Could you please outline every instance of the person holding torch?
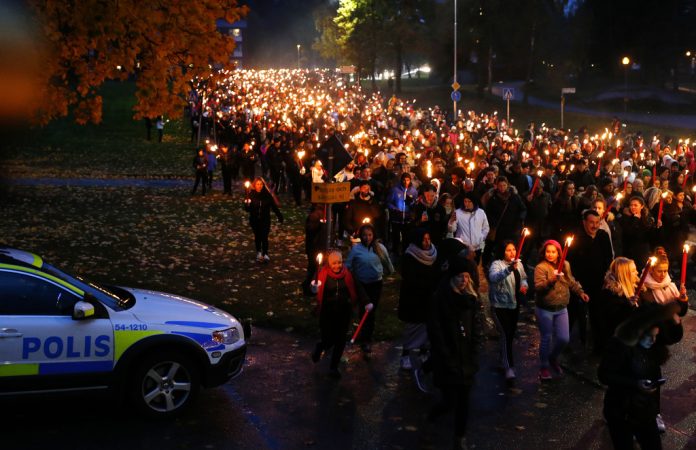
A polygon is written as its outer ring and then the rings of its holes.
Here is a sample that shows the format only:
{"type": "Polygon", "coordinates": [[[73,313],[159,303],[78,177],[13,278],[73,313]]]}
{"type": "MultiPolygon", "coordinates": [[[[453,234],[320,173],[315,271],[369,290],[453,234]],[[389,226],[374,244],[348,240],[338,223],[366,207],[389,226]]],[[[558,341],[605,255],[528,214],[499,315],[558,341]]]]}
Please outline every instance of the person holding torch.
{"type": "Polygon", "coordinates": [[[328,253],[326,265],[321,266],[321,259],[318,260],[319,266],[317,276],[311,284],[311,290],[317,294],[321,340],[316,345],[314,350],[311,354],[311,358],[314,363],[318,363],[321,358],[323,352],[333,348],[331,356],[329,376],[336,379],[340,378],[341,374],[338,368],[346,343],[351,320],[353,307],[362,304],[365,310],[371,311],[373,307],[372,303],[368,303],[364,291],[355,282],[352,275],[343,264],[342,254],[337,250],[333,250],[328,253]]]}
{"type": "Polygon", "coordinates": [[[279,223],[283,224],[283,216],[279,209],[279,203],[277,199],[270,191],[261,177],[257,177],[251,184],[251,189],[247,189],[244,204],[244,208],[249,214],[249,222],[254,234],[257,262],[266,264],[270,262],[270,258],[268,254],[269,244],[268,237],[270,232],[271,220],[271,209],[275,214],[279,223]]]}
{"type": "MultiPolygon", "coordinates": [[[[539,258],[541,262],[535,267],[534,277],[536,296],[536,314],[540,335],[540,366],[539,379],[543,381],[552,379],[550,367],[559,375],[563,374],[558,358],[569,341],[569,324],[567,307],[569,303],[571,290],[585,302],[589,301],[589,297],[583,290],[581,285],[574,278],[571,272],[570,263],[561,256],[563,252],[559,243],[554,240],[548,240],[541,246],[539,258]]],[[[566,242],[566,251],[570,241],[570,237],[566,242]]]]}

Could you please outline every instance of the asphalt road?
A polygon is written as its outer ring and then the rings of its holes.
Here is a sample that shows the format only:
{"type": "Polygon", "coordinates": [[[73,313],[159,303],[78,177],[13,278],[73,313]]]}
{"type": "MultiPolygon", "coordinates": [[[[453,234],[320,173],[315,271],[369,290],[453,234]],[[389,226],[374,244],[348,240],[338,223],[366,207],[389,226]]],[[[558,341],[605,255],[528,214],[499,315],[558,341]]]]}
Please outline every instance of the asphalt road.
{"type": "MultiPolygon", "coordinates": [[[[381,343],[375,346],[373,359],[367,363],[355,349],[349,349],[342,367],[343,377],[339,382],[326,377],[328,360],[315,365],[308,358],[314,340],[279,331],[256,329],[250,345],[248,365],[240,377],[221,387],[202,392],[195,406],[181,417],[167,421],[144,420],[106,394],[0,400],[2,448],[13,449],[57,448],[130,450],[135,448],[184,449],[441,449],[450,448],[452,416],[445,416],[433,424],[424,419],[435,398],[418,390],[410,373],[398,369],[400,350],[395,343],[381,343]]],[[[536,380],[537,332],[534,325],[522,322],[517,345],[519,382],[508,389],[496,367],[496,342],[493,338],[486,344],[476,385],[472,395],[469,440],[473,449],[611,449],[608,436],[601,418],[602,390],[594,382],[591,364],[569,364],[570,372],[562,378],[542,385],[536,380]]],[[[686,339],[673,349],[673,356],[665,370],[668,381],[663,391],[663,413],[670,427],[663,439],[665,449],[696,449],[696,319],[692,312],[685,322],[686,339]]]]}

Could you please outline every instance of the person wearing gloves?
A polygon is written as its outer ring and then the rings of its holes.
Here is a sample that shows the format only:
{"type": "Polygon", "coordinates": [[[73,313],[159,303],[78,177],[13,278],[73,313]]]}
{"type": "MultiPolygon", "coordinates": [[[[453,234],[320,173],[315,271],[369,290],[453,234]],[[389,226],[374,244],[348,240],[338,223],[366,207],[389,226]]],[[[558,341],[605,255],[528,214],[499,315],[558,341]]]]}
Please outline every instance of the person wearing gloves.
{"type": "Polygon", "coordinates": [[[283,216],[279,209],[278,200],[270,191],[261,177],[256,177],[251,185],[251,189],[247,193],[244,202],[244,208],[249,214],[249,222],[254,234],[257,262],[267,264],[270,260],[268,253],[269,246],[268,239],[271,223],[271,210],[275,213],[279,223],[283,224],[283,216]]]}
{"type": "Polygon", "coordinates": [[[311,354],[311,358],[314,363],[318,363],[321,358],[323,352],[333,348],[331,356],[329,376],[336,379],[342,377],[338,367],[344,351],[351,320],[353,308],[359,304],[363,305],[365,310],[371,311],[373,307],[372,303],[365,304],[366,297],[360,286],[355,283],[352,275],[343,264],[342,254],[338,251],[334,250],[328,253],[327,264],[320,268],[316,280],[311,282],[311,289],[317,296],[321,340],[316,345],[314,350],[311,354]]]}
{"type": "Polygon", "coordinates": [[[588,295],[584,293],[581,285],[573,278],[570,268],[570,264],[566,259],[562,272],[557,271],[562,250],[560,244],[554,240],[548,240],[541,246],[539,258],[540,262],[535,268],[534,277],[536,296],[536,314],[540,335],[540,367],[539,377],[541,381],[553,379],[549,368],[553,368],[557,375],[562,375],[563,371],[559,363],[558,358],[569,341],[569,324],[567,307],[569,303],[571,290],[585,302],[589,301],[588,295]]]}
{"type": "Polygon", "coordinates": [[[489,223],[485,212],[478,207],[473,193],[466,193],[462,195],[463,199],[461,208],[457,209],[454,214],[450,219],[448,224],[449,230],[457,238],[474,249],[476,253],[476,263],[480,261],[481,257],[489,231],[489,223]]]}
{"type": "MultiPolygon", "coordinates": [[[[394,268],[389,258],[388,251],[380,241],[375,238],[375,230],[373,224],[365,223],[357,230],[361,241],[351,248],[346,261],[346,266],[353,274],[356,280],[365,291],[370,303],[375,307],[368,316],[358,339],[365,358],[369,358],[371,351],[371,343],[374,330],[376,312],[380,301],[383,284],[383,276],[394,272],[394,268]]],[[[364,308],[360,308],[359,315],[364,315],[364,308]]]]}
{"type": "Polygon", "coordinates": [[[669,321],[673,321],[680,307],[674,303],[657,305],[655,309],[638,311],[619,325],[614,336],[609,341],[597,372],[599,381],[608,386],[605,394],[603,414],[606,421],[614,448],[618,450],[634,449],[634,438],[642,449],[661,449],[662,446],[656,417],[659,413],[660,397],[660,387],[666,380],[662,377],[661,366],[668,360],[669,352],[665,344],[659,342],[660,324],[669,321]]]}
{"type": "Polygon", "coordinates": [[[499,252],[499,258],[492,263],[489,272],[489,299],[492,309],[492,315],[500,334],[501,354],[502,365],[505,371],[505,378],[509,381],[515,379],[516,375],[514,370],[513,349],[513,342],[516,332],[520,309],[520,304],[518,297],[526,294],[528,287],[526,272],[520,259],[516,259],[516,247],[512,241],[504,241],[499,252]]]}

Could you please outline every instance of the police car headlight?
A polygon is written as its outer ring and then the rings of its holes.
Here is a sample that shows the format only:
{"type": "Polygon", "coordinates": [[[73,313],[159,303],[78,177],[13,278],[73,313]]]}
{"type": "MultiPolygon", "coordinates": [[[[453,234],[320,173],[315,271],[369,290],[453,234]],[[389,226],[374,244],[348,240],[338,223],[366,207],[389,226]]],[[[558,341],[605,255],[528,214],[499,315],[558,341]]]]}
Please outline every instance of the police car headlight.
{"type": "Polygon", "coordinates": [[[216,331],[212,333],[213,341],[223,344],[233,344],[239,340],[240,336],[239,331],[235,328],[230,328],[220,331],[216,331]]]}

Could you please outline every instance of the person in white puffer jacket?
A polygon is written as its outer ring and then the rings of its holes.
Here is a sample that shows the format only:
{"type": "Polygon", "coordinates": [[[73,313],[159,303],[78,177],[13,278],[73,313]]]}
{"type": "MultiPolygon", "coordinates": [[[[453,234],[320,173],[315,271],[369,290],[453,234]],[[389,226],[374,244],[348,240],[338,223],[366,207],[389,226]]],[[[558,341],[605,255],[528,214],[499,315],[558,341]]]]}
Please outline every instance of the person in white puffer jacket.
{"type": "Polygon", "coordinates": [[[478,208],[476,200],[472,193],[464,193],[462,206],[456,210],[454,215],[450,219],[448,226],[450,232],[457,238],[474,249],[476,253],[476,264],[480,261],[484,247],[485,241],[490,229],[486,214],[482,209],[478,208]]]}

